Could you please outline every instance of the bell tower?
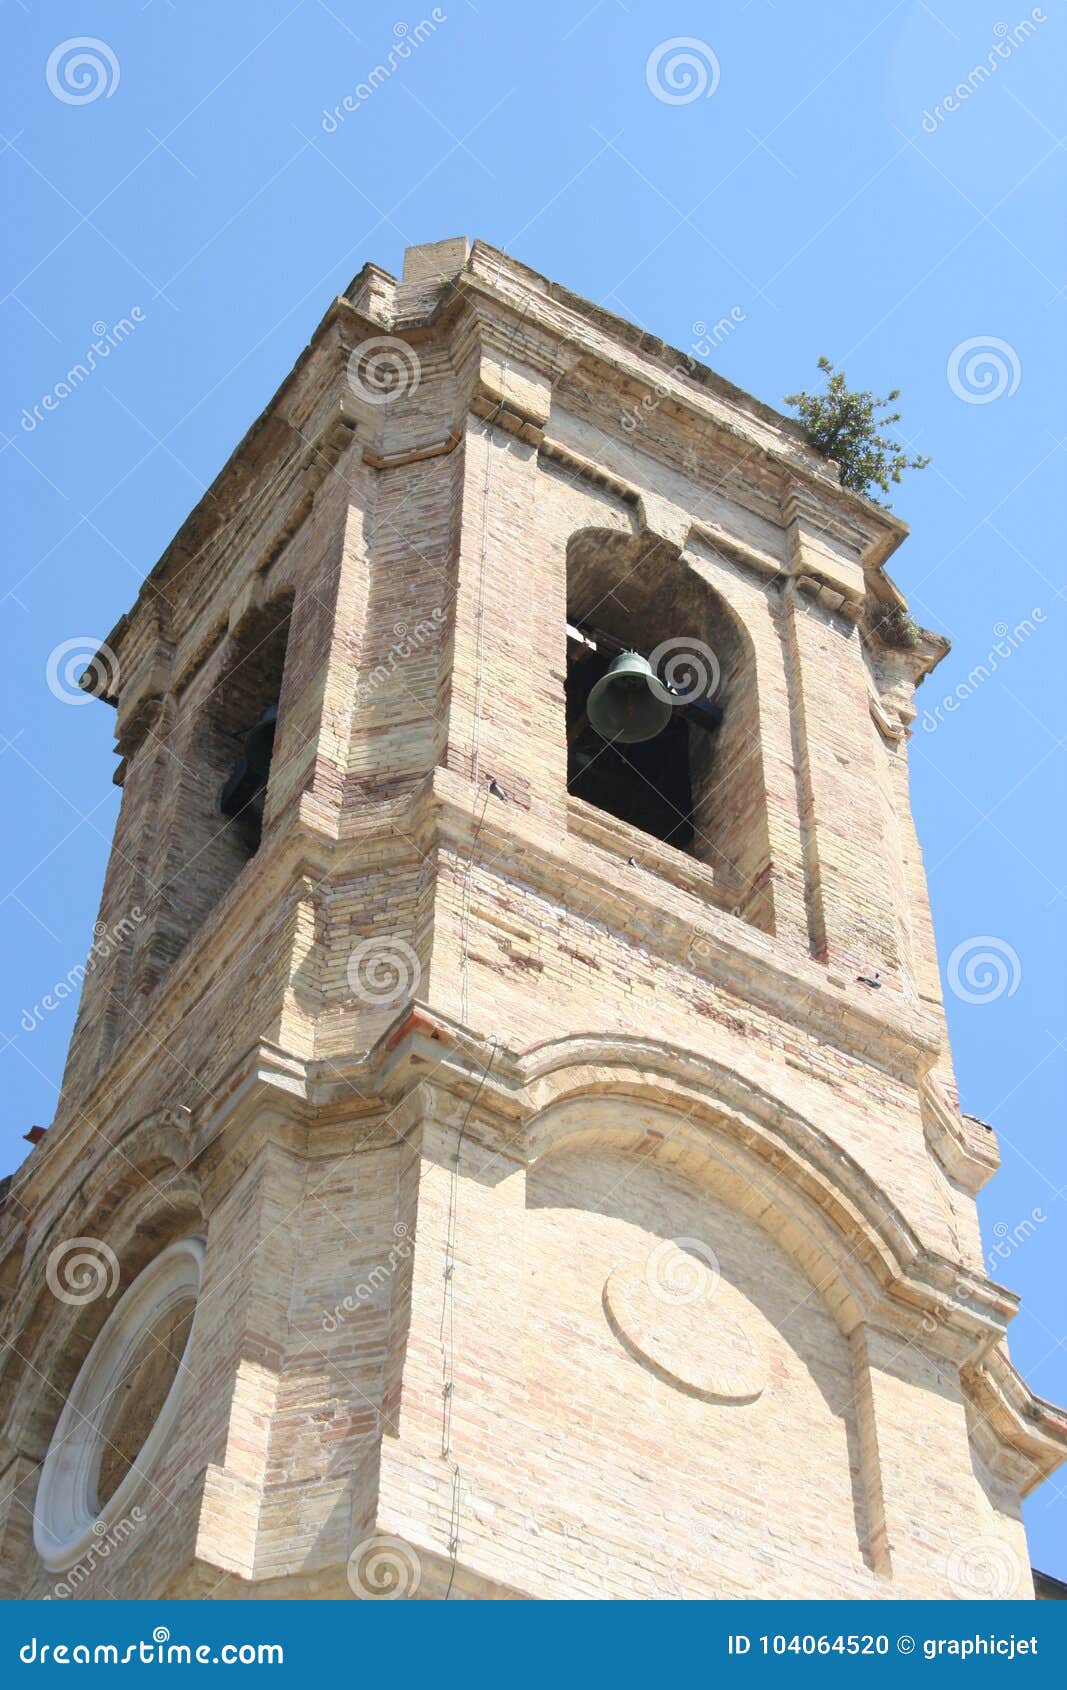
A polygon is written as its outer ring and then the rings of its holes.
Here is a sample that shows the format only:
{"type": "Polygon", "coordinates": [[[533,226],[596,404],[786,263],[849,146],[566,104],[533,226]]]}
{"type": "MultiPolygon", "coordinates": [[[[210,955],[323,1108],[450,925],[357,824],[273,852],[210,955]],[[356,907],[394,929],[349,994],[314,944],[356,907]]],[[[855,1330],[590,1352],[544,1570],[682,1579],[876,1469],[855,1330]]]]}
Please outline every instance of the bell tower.
{"type": "Polygon", "coordinates": [[[1032,1394],[1010,1364],[1004,1334],[1017,1300],[985,1274],[974,1195],[998,1165],[993,1133],[958,1109],[906,765],[914,691],[946,647],[912,622],[884,564],[906,534],[893,514],[847,491],[794,424],[679,352],[484,244],[453,240],[408,250],[401,281],[370,264],[328,309],[309,346],[161,558],[85,679],[114,708],[122,804],[56,1121],[11,1182],[0,1218],[0,1562],[3,1594],[21,1597],[1032,1597],[1020,1502],[1067,1450],[1067,1416],[1032,1394]]]}

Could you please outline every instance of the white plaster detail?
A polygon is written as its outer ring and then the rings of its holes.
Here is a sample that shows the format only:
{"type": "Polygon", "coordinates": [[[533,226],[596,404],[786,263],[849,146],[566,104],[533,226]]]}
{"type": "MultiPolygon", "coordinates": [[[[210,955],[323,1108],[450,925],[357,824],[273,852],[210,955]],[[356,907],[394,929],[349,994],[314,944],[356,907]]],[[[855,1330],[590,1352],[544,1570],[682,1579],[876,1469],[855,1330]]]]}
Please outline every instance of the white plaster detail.
{"type": "Polygon", "coordinates": [[[604,1286],[603,1298],[606,1314],[617,1337],[630,1352],[673,1385],[706,1401],[751,1402],[761,1395],[768,1381],[769,1362],[762,1344],[751,1333],[751,1314],[731,1286],[717,1275],[708,1278],[708,1295],[683,1301],[669,1300],[658,1294],[643,1262],[614,1268],[604,1286]]]}
{"type": "Polygon", "coordinates": [[[125,1513],[174,1427],[183,1390],[185,1371],[181,1365],[158,1416],[129,1471],[103,1508],[96,1503],[97,1474],[103,1445],[102,1427],[113,1395],[137,1349],[152,1328],[178,1306],[198,1297],[202,1278],[204,1240],[191,1236],[166,1247],[138,1276],[119,1301],[94,1342],[76,1378],[55,1429],[42,1469],[34,1510],[34,1544],[48,1571],[69,1569],[125,1513]]]}

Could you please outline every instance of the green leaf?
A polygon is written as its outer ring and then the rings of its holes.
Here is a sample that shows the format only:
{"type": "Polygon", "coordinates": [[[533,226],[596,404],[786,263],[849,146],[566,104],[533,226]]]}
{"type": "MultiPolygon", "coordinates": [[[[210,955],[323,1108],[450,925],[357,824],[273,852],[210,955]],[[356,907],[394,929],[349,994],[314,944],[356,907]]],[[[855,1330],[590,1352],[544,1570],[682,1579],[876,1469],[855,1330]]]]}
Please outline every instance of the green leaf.
{"type": "Polygon", "coordinates": [[[879,417],[899,396],[898,389],[881,398],[869,390],[849,390],[844,370],[836,371],[831,360],[824,355],[818,358],[818,369],[828,377],[824,393],[802,392],[784,397],[784,403],[797,412],[810,444],[838,465],[842,485],[869,497],[872,486],[888,493],[890,482],[900,482],[904,469],[923,469],[931,462],[926,456],[912,456],[882,430],[900,421],[900,412],[894,411],[879,417]]]}

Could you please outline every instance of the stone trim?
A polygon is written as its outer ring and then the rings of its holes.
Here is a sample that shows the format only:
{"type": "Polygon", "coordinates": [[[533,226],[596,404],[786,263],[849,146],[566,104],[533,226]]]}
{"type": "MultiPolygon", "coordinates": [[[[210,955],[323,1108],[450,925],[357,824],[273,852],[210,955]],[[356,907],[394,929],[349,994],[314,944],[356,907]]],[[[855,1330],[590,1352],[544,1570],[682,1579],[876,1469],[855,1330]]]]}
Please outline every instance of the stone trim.
{"type": "Polygon", "coordinates": [[[134,1351],[155,1321],[190,1295],[199,1296],[205,1249],[204,1239],[190,1236],[167,1247],[146,1267],[122,1297],[93,1344],[62,1410],[43,1466],[34,1507],[34,1545],[48,1571],[62,1571],[77,1563],[96,1538],[125,1516],[176,1420],[184,1385],[181,1365],[148,1437],[118,1488],[102,1508],[95,1501],[96,1472],[101,1454],[101,1421],[105,1407],[117,1388],[134,1351]]]}

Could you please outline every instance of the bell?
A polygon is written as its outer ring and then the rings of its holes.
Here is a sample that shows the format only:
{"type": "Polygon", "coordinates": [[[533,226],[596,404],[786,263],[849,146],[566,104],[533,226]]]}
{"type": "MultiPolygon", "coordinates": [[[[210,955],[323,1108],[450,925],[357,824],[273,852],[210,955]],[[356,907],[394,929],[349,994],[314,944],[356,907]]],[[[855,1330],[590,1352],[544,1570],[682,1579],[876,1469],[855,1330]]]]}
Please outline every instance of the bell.
{"type": "Polygon", "coordinates": [[[278,712],[276,706],[269,706],[260,716],[245,736],[243,757],[239,760],[223,788],[220,798],[220,810],[237,821],[251,849],[256,849],[263,817],[278,712]]]}
{"type": "Polygon", "coordinates": [[[265,786],[268,776],[273,748],[278,710],[276,704],[265,709],[246,735],[244,751],[244,757],[248,770],[256,782],[265,786]]]}
{"type": "Polygon", "coordinates": [[[673,710],[671,694],[655,674],[647,660],[631,650],[616,657],[607,672],[590,690],[586,708],[589,723],[600,736],[608,741],[630,744],[649,740],[661,733],[671,719],[673,710]]]}

